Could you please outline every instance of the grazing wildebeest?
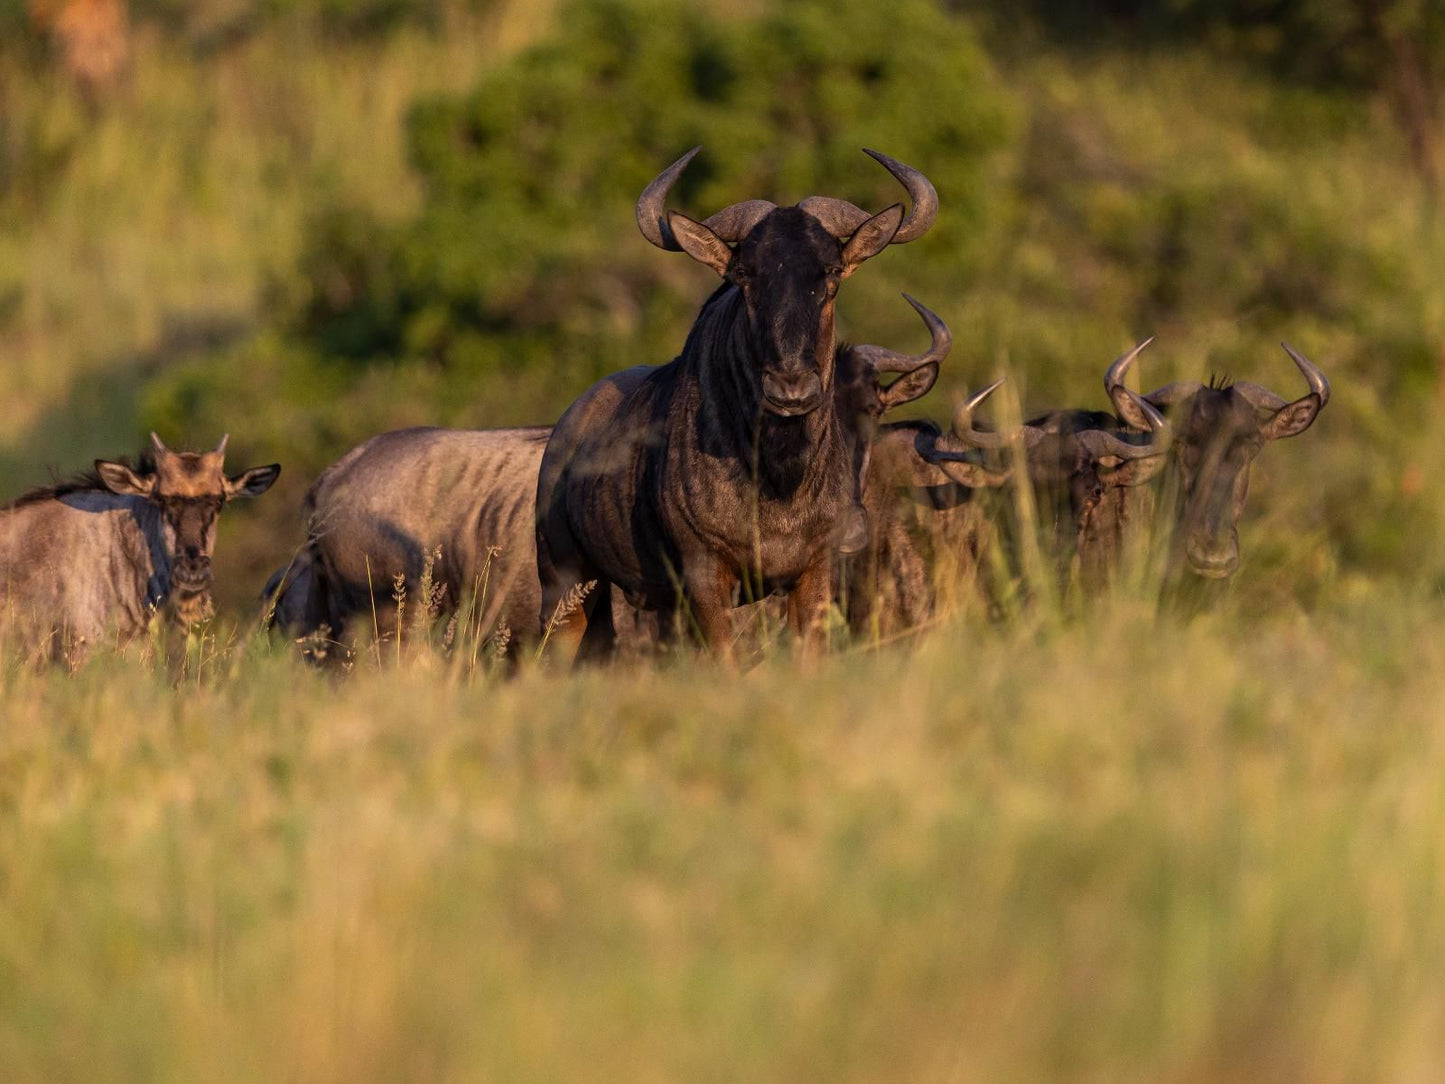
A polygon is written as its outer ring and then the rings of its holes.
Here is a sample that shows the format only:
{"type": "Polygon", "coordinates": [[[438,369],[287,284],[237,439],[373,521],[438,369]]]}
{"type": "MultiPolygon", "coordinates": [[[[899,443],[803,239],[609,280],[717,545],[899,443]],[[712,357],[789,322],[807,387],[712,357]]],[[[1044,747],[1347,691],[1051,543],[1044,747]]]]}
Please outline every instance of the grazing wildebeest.
{"type": "Polygon", "coordinates": [[[68,655],[111,634],[123,639],[145,629],[153,614],[164,607],[183,626],[207,619],[213,610],[210,592],[217,517],[229,499],[265,493],[280,473],[279,465],[255,467],[229,478],[222,472],[227,437],[212,451],[200,453],[170,451],[155,434],[135,469],[122,462],[96,460],[93,472],[66,483],[35,489],[0,509],[0,538],[5,624],[20,629],[29,648],[68,655]]]}
{"type": "Polygon", "coordinates": [[[394,631],[393,578],[400,573],[413,593],[430,559],[433,582],[445,589],[440,608],[450,613],[469,605],[474,629],[487,634],[503,625],[525,640],[533,630],[540,598],[535,567],[535,496],[537,472],[551,427],[530,427],[476,431],[423,427],[384,433],[356,446],[323,471],[306,494],[308,541],[291,565],[275,573],[263,597],[274,602],[276,623],[299,636],[326,626],[348,641],[356,630],[347,628],[357,616],[381,633],[394,631]]]}
{"type": "Polygon", "coordinates": [[[1053,412],[1028,419],[1018,435],[976,428],[972,420],[974,410],[1001,382],[996,382],[958,405],[948,435],[931,422],[895,423],[881,427],[872,449],[875,464],[865,486],[865,504],[874,531],[866,557],[850,562],[849,619],[856,632],[890,633],[921,624],[933,609],[935,593],[971,584],[993,536],[993,516],[983,493],[1008,481],[1012,472],[996,456],[1018,439],[1026,454],[1030,480],[1045,509],[1055,515],[1054,528],[1065,570],[1076,553],[1086,576],[1100,577],[1117,558],[1124,528],[1138,513],[1126,494],[1135,492],[1164,464],[1170,434],[1162,417],[1145,403],[1141,408],[1152,431],[1143,439],[1112,414],[1082,410],[1053,412]]]}
{"type": "MultiPolygon", "coordinates": [[[[1129,423],[1111,413],[1086,409],[1055,410],[1031,417],[1024,423],[1023,440],[1026,448],[1029,478],[1039,509],[1054,538],[1054,549],[1062,578],[1067,580],[1077,559],[1079,579],[1086,589],[1096,589],[1106,584],[1122,557],[1126,533],[1132,524],[1147,522],[1152,512],[1152,493],[1146,485],[1166,465],[1172,432],[1162,415],[1148,402],[1124,388],[1116,397],[1130,404],[1133,417],[1141,419],[1147,434],[1132,432],[1129,423]]],[[[975,431],[956,421],[955,432],[962,445],[987,450],[1007,445],[1007,435],[975,431]]],[[[1116,360],[1110,371],[1127,366],[1150,343],[1149,338],[1116,360]]]]}
{"type": "Polygon", "coordinates": [[[937,589],[971,580],[989,533],[989,518],[980,491],[1000,486],[1011,477],[1011,469],[964,439],[973,433],[972,413],[1002,382],[998,381],[960,403],[953,416],[953,431],[945,434],[935,422],[920,420],[878,426],[864,487],[864,502],[871,528],[869,548],[847,563],[845,582],[849,625],[857,634],[887,634],[918,626],[932,614],[937,589]]]}
{"type": "MultiPolygon", "coordinates": [[[[413,597],[430,554],[433,583],[446,589],[438,609],[447,613],[468,605],[475,632],[485,634],[506,625],[514,645],[534,640],[541,594],[536,568],[535,507],[538,471],[550,426],[472,431],[424,427],[385,433],[360,444],[323,471],[306,494],[308,539],[294,560],[273,575],[262,596],[277,625],[298,637],[314,633],[324,624],[349,643],[348,625],[359,617],[364,626],[386,634],[394,630],[393,577],[402,574],[413,597]]],[[[915,358],[874,345],[838,346],[838,371],[868,373],[867,387],[840,384],[838,409],[843,417],[865,416],[874,420],[884,412],[925,392],[937,374],[937,349],[915,358]],[[880,373],[905,373],[885,390],[875,386],[880,373]],[[920,382],[912,371],[932,364],[920,382]],[[845,387],[855,395],[844,403],[845,387]]],[[[613,599],[614,619],[630,633],[622,639],[635,654],[654,639],[653,622],[638,623],[619,596],[613,599]]],[[[856,461],[860,462],[867,433],[858,421],[856,461]]],[[[911,301],[927,319],[938,319],[911,301]]]]}
{"type": "Polygon", "coordinates": [[[1287,344],[1281,344],[1306,380],[1310,391],[1292,402],[1256,384],[1224,381],[1171,383],[1141,397],[1131,395],[1122,383],[1137,351],[1120,358],[1105,376],[1105,386],[1121,418],[1138,430],[1149,424],[1141,406],[1145,403],[1168,414],[1175,434],[1173,459],[1178,468],[1178,506],[1175,517],[1174,560],[1200,577],[1223,579],[1232,574],[1239,564],[1238,524],[1248,492],[1250,467],[1264,445],[1274,440],[1295,436],[1308,429],[1328,401],[1330,388],[1323,372],[1287,344]]]}
{"type": "Polygon", "coordinates": [[[653,245],[685,252],[725,279],[703,307],[678,358],[660,367],[630,369],[599,382],[574,403],[559,421],[542,460],[537,501],[538,569],[543,591],[540,623],[545,627],[587,582],[599,586],[556,630],[572,650],[585,638],[601,650],[613,640],[610,608],[596,603],[614,583],[640,608],[669,613],[685,601],[705,643],[717,654],[729,655],[732,625],[728,613],[738,599],[785,591],[793,632],[806,641],[814,639],[832,595],[833,541],[855,507],[856,469],[845,426],[834,407],[834,300],[841,281],[889,244],[914,240],[933,223],[937,194],[923,175],[877,152],[869,152],[907,188],[914,204],[906,220],[898,203],[873,216],[844,201],[813,196],[792,208],[755,200],[731,206],[700,223],[665,207],[666,194],[697,150],[680,158],[645,189],[637,205],[638,226],[653,245]]]}

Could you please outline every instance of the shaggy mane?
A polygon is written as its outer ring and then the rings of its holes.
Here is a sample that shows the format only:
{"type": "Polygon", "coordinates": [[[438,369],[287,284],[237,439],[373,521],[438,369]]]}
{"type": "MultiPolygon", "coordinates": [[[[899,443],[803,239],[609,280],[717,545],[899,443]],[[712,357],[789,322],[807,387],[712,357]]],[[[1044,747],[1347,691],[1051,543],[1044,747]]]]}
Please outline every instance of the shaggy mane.
{"type": "MultiPolygon", "coordinates": [[[[0,507],[0,511],[6,511],[59,498],[81,492],[110,492],[93,468],[74,475],[67,479],[58,479],[49,484],[35,487],[0,507]]],[[[121,456],[111,461],[127,466],[141,476],[155,474],[154,454],[147,448],[136,457],[134,466],[129,457],[121,456]]]]}

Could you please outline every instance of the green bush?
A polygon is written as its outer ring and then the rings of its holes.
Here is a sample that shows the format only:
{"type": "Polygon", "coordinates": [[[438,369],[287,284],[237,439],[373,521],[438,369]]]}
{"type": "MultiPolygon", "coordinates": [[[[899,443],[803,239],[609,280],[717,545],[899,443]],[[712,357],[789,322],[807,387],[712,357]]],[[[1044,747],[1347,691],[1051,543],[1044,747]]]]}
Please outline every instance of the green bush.
{"type": "Polygon", "coordinates": [[[931,236],[909,248],[911,259],[881,258],[848,287],[843,310],[861,315],[885,305],[894,327],[918,334],[896,292],[905,289],[927,296],[928,281],[951,292],[985,214],[985,164],[1007,142],[1011,113],[968,24],[924,0],[910,0],[884,12],[865,5],[788,4],[748,19],[723,19],[697,9],[646,0],[591,0],[567,8],[555,38],[495,68],[467,93],[423,100],[410,112],[406,142],[424,194],[419,214],[399,224],[386,224],[363,210],[323,204],[309,218],[295,271],[274,276],[265,296],[272,327],[243,349],[177,366],[150,389],[147,410],[156,422],[248,414],[289,418],[303,430],[284,438],[295,448],[315,448],[317,432],[337,438],[330,455],[377,430],[413,421],[479,425],[550,421],[592,380],[629,364],[665,362],[677,352],[712,280],[683,256],[660,253],[638,235],[633,210],[638,193],[655,174],[695,143],[707,147],[675,190],[674,203],[700,216],[741,198],[764,197],[787,202],[820,192],[879,208],[904,197],[896,182],[859,152],[869,145],[926,168],[948,210],[931,236]]]}

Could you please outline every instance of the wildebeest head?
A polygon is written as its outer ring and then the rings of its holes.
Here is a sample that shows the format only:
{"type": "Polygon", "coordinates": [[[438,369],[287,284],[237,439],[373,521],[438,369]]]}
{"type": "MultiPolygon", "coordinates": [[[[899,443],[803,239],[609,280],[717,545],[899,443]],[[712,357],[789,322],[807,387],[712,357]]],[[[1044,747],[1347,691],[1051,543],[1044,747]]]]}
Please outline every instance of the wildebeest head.
{"type": "Polygon", "coordinates": [[[902,243],[923,235],[937,212],[937,195],[924,175],[878,152],[867,151],[905,186],[913,200],[913,211],[905,218],[901,203],[872,216],[844,200],[812,196],[793,207],[779,207],[761,199],[735,204],[699,222],[664,207],[669,189],[699,148],[694,148],[656,178],[639,197],[636,216],[643,235],[660,248],[683,251],[710,267],[741,292],[746,314],[748,344],[765,409],[780,416],[800,416],[816,410],[831,393],[834,376],[834,302],[840,282],[890,243],[902,243]]]}
{"type": "MultiPolygon", "coordinates": [[[[913,356],[872,344],[840,345],[836,353],[835,407],[852,450],[856,501],[860,513],[879,422],[886,412],[924,396],[935,384],[941,364],[951,350],[951,334],[944,321],[905,292],[904,297],[920,315],[931,333],[929,349],[913,356]],[[882,381],[890,374],[902,374],[888,384],[882,381]]],[[[852,518],[837,547],[842,554],[859,553],[867,544],[870,529],[865,516],[852,518]]]]}
{"type": "MultiPolygon", "coordinates": [[[[1081,534],[1088,530],[1089,517],[1100,506],[1108,490],[1134,487],[1152,480],[1166,463],[1173,433],[1161,413],[1141,397],[1126,389],[1120,393],[1129,403],[1132,417],[1141,419],[1148,436],[1141,439],[1129,431],[1129,424],[1109,412],[1081,409],[1055,411],[1029,419],[1024,430],[1031,479],[1036,485],[1067,490],[1070,510],[1081,534]]],[[[1113,364],[1125,366],[1153,341],[1152,337],[1134,347],[1113,364]]]]}
{"type": "MultiPolygon", "coordinates": [[[[1018,434],[978,428],[973,423],[974,410],[1003,382],[1001,378],[979,392],[960,401],[953,414],[951,435],[940,437],[933,458],[939,467],[954,474],[959,482],[975,486],[1000,485],[1011,473],[989,458],[1019,439],[1025,452],[1031,479],[1037,484],[1067,487],[1074,516],[1080,524],[1110,488],[1137,486],[1151,479],[1163,466],[1171,438],[1169,427],[1157,410],[1130,391],[1122,393],[1136,401],[1135,414],[1149,434],[1146,440],[1135,440],[1116,416],[1107,413],[1083,410],[1057,411],[1029,419],[1018,434]]],[[[1131,359],[1153,340],[1146,340],[1124,356],[1131,359]]]]}
{"type": "Polygon", "coordinates": [[[942,362],[951,350],[951,334],[945,323],[924,305],[905,293],[904,297],[923,320],[932,340],[927,350],[919,354],[909,355],[876,345],[862,344],[839,347],[836,359],[838,413],[854,431],[863,447],[876,435],[879,421],[885,413],[925,395],[936,383],[942,362]],[[890,374],[902,374],[886,385],[883,379],[890,374]]]}
{"type": "Polygon", "coordinates": [[[257,496],[269,489],[280,473],[280,465],[257,466],[229,478],[222,472],[228,436],[223,436],[216,449],[206,452],[176,452],[166,447],[155,433],[150,434],[152,469],[139,474],[123,463],[96,460],[95,471],[106,488],[117,494],[144,498],[159,508],[160,542],[171,569],[168,591],[174,598],[176,614],[185,624],[211,615],[209,590],[212,579],[211,561],[215,543],[216,520],[222,508],[231,498],[257,496]]]}
{"type": "MultiPolygon", "coordinates": [[[[1180,545],[1192,571],[1204,577],[1221,578],[1231,575],[1239,563],[1238,524],[1248,492],[1250,466],[1266,443],[1300,434],[1310,426],[1329,399],[1330,387],[1321,370],[1287,344],[1281,344],[1307,381],[1309,393],[1291,402],[1256,384],[1212,380],[1208,385],[1195,381],[1171,383],[1145,395],[1141,400],[1174,416],[1182,505],[1178,524],[1180,545]]],[[[1122,386],[1132,355],[1125,355],[1107,373],[1104,383],[1122,419],[1140,429],[1145,419],[1137,407],[1138,400],[1122,386]]]]}

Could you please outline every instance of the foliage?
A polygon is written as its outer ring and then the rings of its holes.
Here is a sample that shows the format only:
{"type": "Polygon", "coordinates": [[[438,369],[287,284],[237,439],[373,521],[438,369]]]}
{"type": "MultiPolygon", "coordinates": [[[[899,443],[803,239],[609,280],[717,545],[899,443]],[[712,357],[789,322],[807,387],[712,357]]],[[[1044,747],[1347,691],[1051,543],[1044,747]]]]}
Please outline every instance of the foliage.
{"type": "Polygon", "coordinates": [[[491,425],[550,420],[602,372],[672,356],[712,278],[684,258],[655,251],[636,235],[630,207],[644,181],[694,140],[708,147],[680,184],[676,202],[696,214],[752,194],[788,200],[819,190],[878,207],[899,193],[856,148],[873,144],[924,168],[940,187],[944,214],[928,238],[883,254],[847,284],[839,306],[845,336],[907,345],[921,330],[895,295],[906,288],[948,318],[958,344],[926,413],[945,415],[949,393],[1007,369],[1026,409],[1099,404],[1098,373],[1123,346],[1157,333],[1141,374],[1148,383],[1224,371],[1288,390],[1296,378],[1275,344],[1288,337],[1335,378],[1335,399],[1315,430],[1261,460],[1245,577],[1312,598],[1320,568],[1374,576],[1442,569],[1431,438],[1445,312],[1434,298],[1445,242],[1394,136],[1376,123],[1380,103],[1350,85],[1295,85],[1255,76],[1232,59],[1164,37],[1143,48],[1103,33],[1082,51],[1034,41],[985,56],[969,17],[920,1],[886,13],[867,5],[762,4],[741,14],[636,0],[578,0],[556,23],[530,22],[531,47],[483,58],[466,38],[403,27],[367,40],[266,31],[211,59],[139,38],[130,90],[97,115],[24,58],[0,70],[12,109],[0,141],[0,215],[15,228],[0,238],[0,339],[15,362],[0,375],[16,421],[2,460],[24,480],[133,445],[148,427],[203,444],[225,431],[287,466],[280,489],[224,526],[237,569],[221,586],[237,602],[299,541],[298,498],[313,474],[360,438],[407,424],[491,425]]]}
{"type": "Polygon", "coordinates": [[[680,343],[678,313],[695,308],[697,290],[637,237],[629,210],[652,174],[695,142],[710,148],[677,191],[682,206],[716,207],[750,194],[823,191],[879,202],[897,195],[887,178],[839,192],[840,179],[865,176],[859,145],[879,145],[906,159],[945,149],[934,179],[953,199],[953,218],[966,230],[981,156],[999,141],[1001,117],[987,90],[985,67],[966,26],[917,1],[881,13],[867,6],[786,5],[758,19],[729,23],[682,5],[610,0],[569,8],[557,38],[487,75],[470,93],[418,105],[408,125],[411,156],[426,195],[419,219],[391,233],[367,230],[364,218],[329,213],[313,226],[301,270],[306,285],[289,329],[335,357],[362,361],[397,357],[431,360],[459,376],[539,365],[586,373],[600,368],[582,359],[620,353],[665,360],[680,343]]]}

